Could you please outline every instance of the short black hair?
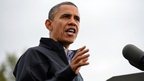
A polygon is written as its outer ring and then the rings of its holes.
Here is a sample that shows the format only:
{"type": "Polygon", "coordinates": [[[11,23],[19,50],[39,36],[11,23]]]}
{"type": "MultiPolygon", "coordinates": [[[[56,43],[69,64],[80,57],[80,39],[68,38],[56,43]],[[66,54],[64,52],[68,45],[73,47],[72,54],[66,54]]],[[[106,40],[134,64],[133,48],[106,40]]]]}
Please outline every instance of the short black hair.
{"type": "Polygon", "coordinates": [[[72,5],[76,7],[77,9],[77,7],[74,3],[66,1],[67,2],[62,2],[58,4],[51,8],[49,12],[48,17],[50,20],[53,20],[55,12],[56,12],[58,8],[62,5],[72,5]]]}

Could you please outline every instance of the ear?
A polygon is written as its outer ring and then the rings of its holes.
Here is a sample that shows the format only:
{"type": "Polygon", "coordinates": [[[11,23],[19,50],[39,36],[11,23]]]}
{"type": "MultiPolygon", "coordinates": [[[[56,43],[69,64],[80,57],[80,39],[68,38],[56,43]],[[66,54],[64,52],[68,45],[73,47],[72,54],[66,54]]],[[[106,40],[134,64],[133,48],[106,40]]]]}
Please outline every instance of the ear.
{"type": "Polygon", "coordinates": [[[53,29],[51,25],[52,25],[52,21],[48,19],[45,21],[45,25],[46,27],[49,31],[53,31],[51,30],[53,29]]]}

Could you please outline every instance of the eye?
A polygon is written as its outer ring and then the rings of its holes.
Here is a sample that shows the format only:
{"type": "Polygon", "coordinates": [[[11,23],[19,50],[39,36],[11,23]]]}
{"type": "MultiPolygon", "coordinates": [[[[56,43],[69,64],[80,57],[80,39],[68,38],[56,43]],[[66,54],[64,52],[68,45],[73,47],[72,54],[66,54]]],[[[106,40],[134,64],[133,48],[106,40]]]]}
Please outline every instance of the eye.
{"type": "Polygon", "coordinates": [[[79,16],[75,16],[74,18],[75,20],[80,22],[80,17],[79,16]]]}

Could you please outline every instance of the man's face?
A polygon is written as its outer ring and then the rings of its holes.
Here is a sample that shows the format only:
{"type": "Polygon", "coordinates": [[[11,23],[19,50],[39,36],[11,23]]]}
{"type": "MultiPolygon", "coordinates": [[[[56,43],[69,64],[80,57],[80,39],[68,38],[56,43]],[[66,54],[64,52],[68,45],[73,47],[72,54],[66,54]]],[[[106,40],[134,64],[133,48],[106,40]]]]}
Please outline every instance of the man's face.
{"type": "Polygon", "coordinates": [[[58,10],[56,12],[54,16],[54,18],[51,22],[51,24],[52,30],[50,30],[51,32],[51,38],[52,38],[56,41],[58,41],[64,44],[69,44],[73,43],[77,36],[79,30],[79,26],[80,20],[78,9],[74,6],[70,5],[63,5],[61,6],[60,6],[58,10]]]}

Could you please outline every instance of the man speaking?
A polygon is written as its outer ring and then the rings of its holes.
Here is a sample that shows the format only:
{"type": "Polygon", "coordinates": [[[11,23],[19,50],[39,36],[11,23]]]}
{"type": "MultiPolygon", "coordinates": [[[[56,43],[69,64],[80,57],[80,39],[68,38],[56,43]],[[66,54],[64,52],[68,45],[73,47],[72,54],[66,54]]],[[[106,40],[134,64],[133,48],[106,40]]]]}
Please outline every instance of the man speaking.
{"type": "Polygon", "coordinates": [[[14,72],[15,78],[16,76],[16,81],[83,81],[83,79],[79,72],[79,71],[81,68],[82,67],[89,64],[88,59],[89,56],[88,51],[90,50],[85,47],[87,46],[81,46],[83,47],[76,49],[78,50],[72,50],[68,49],[71,44],[73,43],[76,38],[79,31],[80,16],[79,13],[77,6],[74,3],[70,2],[63,2],[56,5],[50,10],[48,18],[45,23],[46,26],[49,31],[50,38],[42,38],[41,37],[39,46],[34,47],[30,48],[21,56],[16,65],[14,72]]]}

